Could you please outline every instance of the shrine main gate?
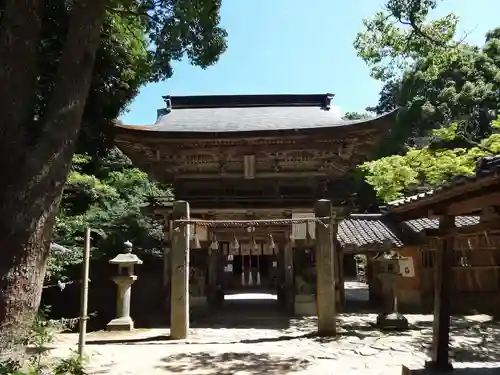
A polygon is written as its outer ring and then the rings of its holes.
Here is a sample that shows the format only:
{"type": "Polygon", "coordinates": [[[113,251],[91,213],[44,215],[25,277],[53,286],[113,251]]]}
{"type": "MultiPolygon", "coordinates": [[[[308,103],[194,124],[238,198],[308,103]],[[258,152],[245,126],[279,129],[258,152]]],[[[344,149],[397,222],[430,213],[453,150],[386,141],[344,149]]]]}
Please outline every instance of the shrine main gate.
{"type": "MultiPolygon", "coordinates": [[[[184,250],[189,242],[186,261],[190,266],[183,271],[186,288],[188,278],[191,309],[201,306],[218,307],[225,293],[263,289],[276,292],[286,311],[300,315],[316,314],[316,297],[322,267],[339,263],[320,260],[326,246],[321,238],[318,217],[332,217],[331,211],[340,216],[356,204],[353,194],[354,183],[352,171],[355,166],[368,159],[396,118],[396,112],[365,120],[344,120],[331,106],[332,94],[306,95],[256,95],[164,96],[165,108],[159,109],[156,123],[148,126],[117,125],[116,143],[135,165],[160,182],[170,185],[177,200],[176,207],[167,208],[162,199],[152,202],[151,209],[165,219],[165,236],[172,245],[165,245],[167,250],[164,277],[166,290],[174,289],[178,265],[174,250],[176,241],[181,241],[184,250]],[[318,215],[320,198],[328,199],[328,209],[318,215]],[[178,239],[180,232],[184,233],[182,241],[178,239]]],[[[177,295],[172,294],[171,306],[177,295]]],[[[182,305],[189,303],[186,297],[182,305]]]]}
{"type": "MultiPolygon", "coordinates": [[[[192,272],[191,259],[192,246],[197,244],[198,240],[195,228],[202,227],[213,229],[217,228],[246,229],[248,234],[257,232],[256,228],[283,226],[288,228],[293,224],[315,224],[315,237],[313,250],[316,260],[315,272],[311,275],[314,279],[315,289],[308,289],[308,294],[297,295],[292,252],[293,236],[289,229],[284,233],[289,233],[288,238],[281,238],[275,241],[273,235],[269,232],[267,245],[273,252],[272,256],[282,253],[281,260],[275,260],[279,266],[274,267],[280,270],[273,287],[277,290],[281,300],[288,311],[292,313],[300,313],[297,309],[303,309],[304,304],[318,316],[318,334],[329,335],[335,333],[335,320],[338,295],[335,288],[338,271],[337,253],[334,239],[336,234],[336,217],[329,200],[319,200],[314,207],[315,216],[310,218],[295,218],[268,220],[257,219],[239,220],[204,220],[191,218],[189,203],[184,201],[177,201],[173,204],[171,218],[169,225],[171,229],[171,247],[165,255],[165,266],[170,304],[171,326],[171,334],[173,338],[186,338],[189,326],[190,305],[204,303],[213,307],[222,304],[226,285],[224,277],[228,272],[227,262],[246,241],[238,239],[235,230],[231,243],[232,251],[224,251],[216,236],[216,232],[212,230],[212,238],[208,250],[209,264],[205,294],[192,293],[190,286],[206,281],[204,277],[193,284],[193,278],[198,277],[198,272],[192,272]],[[278,243],[283,244],[283,250],[274,253],[278,243]],[[297,302],[296,296],[309,297],[297,302]],[[254,228],[248,232],[248,228],[254,228]]],[[[254,234],[249,244],[250,250],[258,248],[258,243],[254,234]]],[[[253,277],[250,270],[247,281],[253,277]]]]}

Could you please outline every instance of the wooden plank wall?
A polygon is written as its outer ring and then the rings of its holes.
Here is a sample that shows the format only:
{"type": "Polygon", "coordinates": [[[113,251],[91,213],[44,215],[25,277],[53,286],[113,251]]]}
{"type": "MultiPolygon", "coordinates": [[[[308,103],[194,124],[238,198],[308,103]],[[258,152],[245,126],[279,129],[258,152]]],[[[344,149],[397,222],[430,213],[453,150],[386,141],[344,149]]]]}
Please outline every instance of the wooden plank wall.
{"type": "MultiPolygon", "coordinates": [[[[468,235],[459,235],[455,238],[454,245],[454,262],[452,268],[452,289],[455,296],[466,295],[472,293],[478,294],[485,293],[498,293],[500,290],[500,232],[482,232],[468,235]]],[[[422,267],[420,276],[421,280],[421,290],[424,295],[428,295],[433,292],[434,276],[434,267],[435,253],[439,239],[435,238],[430,238],[427,247],[423,248],[421,252],[421,259],[422,267]]]]}

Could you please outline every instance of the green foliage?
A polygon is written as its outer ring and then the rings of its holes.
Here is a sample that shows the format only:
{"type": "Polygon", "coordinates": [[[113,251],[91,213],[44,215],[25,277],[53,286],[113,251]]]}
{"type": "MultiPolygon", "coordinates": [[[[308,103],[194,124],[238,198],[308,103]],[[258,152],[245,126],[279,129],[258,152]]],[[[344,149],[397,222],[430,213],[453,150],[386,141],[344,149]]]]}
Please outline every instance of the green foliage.
{"type": "MultiPolygon", "coordinates": [[[[149,82],[167,79],[173,74],[172,61],[180,60],[186,56],[192,64],[205,68],[215,63],[227,47],[225,30],[219,27],[220,0],[207,0],[194,2],[185,0],[162,0],[116,1],[112,0],[108,8],[101,35],[101,43],[96,55],[93,77],[83,116],[78,146],[78,153],[105,153],[108,148],[112,147],[114,121],[139,92],[140,87],[149,82]]],[[[40,48],[35,103],[32,116],[27,116],[34,119],[29,126],[29,143],[36,144],[42,136],[40,123],[43,119],[57,80],[58,69],[71,17],[72,3],[64,0],[46,0],[41,17],[43,21],[40,48]]],[[[0,0],[0,9],[5,9],[5,0],[0,0]]]]}
{"type": "Polygon", "coordinates": [[[430,11],[438,6],[437,0],[388,0],[383,11],[377,12],[373,18],[363,20],[363,30],[357,36],[354,45],[359,55],[371,69],[371,75],[375,78],[385,81],[389,81],[400,75],[403,71],[411,69],[422,56],[434,56],[435,60],[431,63],[439,66],[442,61],[449,61],[455,53],[456,43],[454,39],[458,21],[457,16],[450,14],[440,19],[429,21],[427,17],[430,11]]]}
{"type": "MultiPolygon", "coordinates": [[[[458,176],[474,175],[475,165],[479,158],[500,153],[500,134],[495,133],[468,148],[440,149],[435,150],[428,146],[418,149],[411,149],[402,155],[395,155],[364,163],[359,168],[366,173],[366,180],[375,190],[379,198],[387,202],[400,198],[405,195],[415,193],[421,187],[429,188],[438,186],[458,176]]],[[[466,139],[457,131],[458,126],[455,122],[450,127],[436,130],[432,134],[445,140],[466,139]]],[[[500,129],[500,118],[492,122],[492,129],[500,129]]]]}
{"type": "Polygon", "coordinates": [[[371,115],[367,113],[351,112],[346,112],[343,117],[344,120],[357,120],[368,119],[372,116],[371,115]]]}
{"type": "Polygon", "coordinates": [[[456,34],[458,19],[453,13],[437,20],[429,20],[429,12],[438,6],[438,0],[387,0],[384,10],[373,17],[364,21],[363,29],[358,35],[354,44],[360,57],[370,66],[372,76],[384,82],[377,105],[367,109],[379,114],[400,107],[397,122],[379,155],[385,157],[361,165],[360,170],[365,173],[365,179],[375,190],[380,199],[388,201],[447,182],[458,175],[472,175],[478,158],[500,152],[499,135],[494,133],[499,121],[493,121],[500,111],[500,29],[487,33],[486,42],[482,47],[470,45],[459,39],[456,34]]]}
{"type": "MultiPolygon", "coordinates": [[[[83,153],[105,152],[112,146],[114,121],[138,93],[141,86],[149,82],[164,80],[173,75],[172,61],[178,61],[185,57],[193,64],[205,68],[214,64],[226,49],[226,31],[218,26],[220,20],[219,13],[221,0],[206,0],[194,2],[185,0],[141,0],[139,1],[111,1],[117,5],[109,7],[104,26],[104,37],[97,53],[94,77],[84,112],[78,152],[83,153]]],[[[62,0],[51,0],[62,4],[62,0]]]]}
{"type": "Polygon", "coordinates": [[[453,13],[437,20],[428,20],[428,13],[439,4],[434,0],[388,0],[384,11],[378,13],[370,19],[365,20],[363,29],[358,35],[354,44],[359,54],[371,69],[372,76],[384,82],[378,105],[367,109],[380,113],[400,107],[397,126],[392,132],[390,142],[386,142],[382,156],[401,151],[411,138],[427,137],[432,130],[456,122],[460,128],[476,141],[489,135],[489,124],[500,110],[500,32],[495,30],[488,33],[485,45],[481,47],[469,45],[460,40],[456,34],[458,19],[453,13]]]}
{"type": "Polygon", "coordinates": [[[74,158],[72,170],[68,178],[59,213],[56,219],[53,241],[72,250],[69,254],[53,253],[49,260],[49,277],[60,277],[70,265],[81,262],[84,230],[88,227],[95,229],[92,241],[94,257],[104,256],[109,257],[121,251],[124,241],[129,240],[134,244],[134,251],[139,253],[157,255],[162,252],[163,229],[159,223],[146,216],[142,210],[153,197],[170,196],[170,191],[150,180],[147,174],[133,167],[128,159],[118,149],[112,149],[104,158],[91,158],[76,154],[74,158]]]}
{"type": "Polygon", "coordinates": [[[29,357],[27,362],[24,366],[20,363],[14,360],[8,359],[4,361],[0,361],[0,375],[39,375],[47,373],[58,375],[84,375],[87,373],[84,366],[87,359],[85,357],[81,358],[75,353],[72,353],[70,357],[59,359],[54,364],[46,360],[49,349],[49,345],[53,342],[57,334],[73,328],[78,323],[78,319],[66,319],[56,320],[48,319],[47,316],[50,311],[50,307],[45,307],[39,311],[32,324],[27,340],[29,357]]]}
{"type": "Polygon", "coordinates": [[[73,353],[70,357],[60,359],[53,367],[53,375],[86,375],[87,373],[85,368],[86,358],[81,358],[77,353],[73,353]]]}
{"type": "MultiPolygon", "coordinates": [[[[152,70],[148,48],[148,42],[143,23],[139,18],[125,17],[118,14],[108,13],[103,25],[101,44],[97,51],[93,77],[82,120],[83,125],[79,137],[79,152],[93,152],[103,150],[111,146],[113,122],[120,113],[138,93],[139,88],[152,79],[152,70]]],[[[71,12],[70,3],[62,0],[47,0],[45,4],[43,14],[42,41],[41,45],[39,69],[39,83],[37,87],[36,105],[34,109],[34,115],[36,119],[42,119],[52,94],[62,53],[62,49],[70,22],[71,12]]],[[[33,121],[30,135],[34,143],[41,134],[37,131],[40,127],[39,121],[33,121]]]]}

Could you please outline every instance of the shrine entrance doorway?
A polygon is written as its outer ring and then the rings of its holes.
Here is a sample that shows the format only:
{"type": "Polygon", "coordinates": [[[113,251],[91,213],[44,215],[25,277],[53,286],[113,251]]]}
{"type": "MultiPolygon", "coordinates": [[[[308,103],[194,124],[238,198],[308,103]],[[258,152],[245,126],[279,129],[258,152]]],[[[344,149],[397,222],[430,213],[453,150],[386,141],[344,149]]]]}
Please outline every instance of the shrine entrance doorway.
{"type": "Polygon", "coordinates": [[[227,257],[227,263],[225,268],[226,280],[224,287],[224,294],[247,293],[254,293],[258,292],[265,293],[277,294],[278,290],[278,267],[277,256],[274,254],[260,254],[256,255],[252,254],[245,255],[241,254],[229,254],[227,257]]]}

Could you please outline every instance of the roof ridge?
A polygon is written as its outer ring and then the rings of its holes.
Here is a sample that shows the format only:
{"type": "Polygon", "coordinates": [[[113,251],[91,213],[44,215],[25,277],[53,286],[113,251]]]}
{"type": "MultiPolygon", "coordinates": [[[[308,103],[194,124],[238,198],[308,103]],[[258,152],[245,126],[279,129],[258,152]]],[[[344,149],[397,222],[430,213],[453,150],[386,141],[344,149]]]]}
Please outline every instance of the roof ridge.
{"type": "Polygon", "coordinates": [[[334,94],[328,93],[324,94],[261,94],[221,95],[204,95],[182,96],[175,96],[167,95],[163,96],[164,101],[171,103],[172,109],[220,108],[276,107],[306,107],[308,106],[319,107],[326,110],[330,109],[331,104],[334,94]]]}

